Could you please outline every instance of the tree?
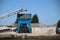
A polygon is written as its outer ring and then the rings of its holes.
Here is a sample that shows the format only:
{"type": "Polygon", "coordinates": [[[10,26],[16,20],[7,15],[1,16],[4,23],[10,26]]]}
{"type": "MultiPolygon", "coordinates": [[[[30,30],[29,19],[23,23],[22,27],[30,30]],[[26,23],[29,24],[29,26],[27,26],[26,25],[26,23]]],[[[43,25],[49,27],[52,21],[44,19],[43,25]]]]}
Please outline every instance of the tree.
{"type": "Polygon", "coordinates": [[[32,23],[39,23],[39,20],[37,14],[36,14],[34,15],[33,16],[31,22],[32,23]]]}
{"type": "Polygon", "coordinates": [[[60,19],[57,24],[57,28],[60,28],[60,19]]]}
{"type": "Polygon", "coordinates": [[[60,28],[60,19],[57,23],[56,32],[56,34],[60,34],[58,31],[58,28],[60,28]]]}

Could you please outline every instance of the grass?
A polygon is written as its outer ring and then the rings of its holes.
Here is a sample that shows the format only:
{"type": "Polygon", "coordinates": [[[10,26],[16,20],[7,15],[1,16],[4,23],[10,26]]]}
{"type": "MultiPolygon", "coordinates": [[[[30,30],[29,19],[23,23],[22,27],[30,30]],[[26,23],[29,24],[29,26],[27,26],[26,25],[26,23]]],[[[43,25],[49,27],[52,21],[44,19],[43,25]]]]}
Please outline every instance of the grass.
{"type": "Polygon", "coordinates": [[[13,37],[8,37],[0,38],[0,40],[56,40],[60,40],[60,35],[55,35],[57,36],[28,36],[30,37],[26,36],[24,37],[26,38],[22,39],[22,37],[21,36],[13,37]]]}
{"type": "MultiPolygon", "coordinates": [[[[57,35],[53,36],[28,36],[30,37],[26,36],[25,37],[24,39],[27,40],[60,40],[60,35],[57,35]]],[[[16,37],[19,39],[17,40],[21,39],[21,36],[16,37]]]]}

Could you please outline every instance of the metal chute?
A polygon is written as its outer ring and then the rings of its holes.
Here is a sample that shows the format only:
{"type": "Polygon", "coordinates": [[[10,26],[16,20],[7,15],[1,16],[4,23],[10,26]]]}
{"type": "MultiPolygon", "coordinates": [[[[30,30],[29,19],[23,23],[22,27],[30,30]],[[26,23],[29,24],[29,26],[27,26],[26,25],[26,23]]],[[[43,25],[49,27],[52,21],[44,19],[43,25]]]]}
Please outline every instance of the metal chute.
{"type": "Polygon", "coordinates": [[[24,8],[20,8],[22,9],[19,9],[9,13],[10,14],[0,15],[0,19],[2,19],[6,17],[9,17],[20,12],[26,11],[28,10],[24,8]]]}

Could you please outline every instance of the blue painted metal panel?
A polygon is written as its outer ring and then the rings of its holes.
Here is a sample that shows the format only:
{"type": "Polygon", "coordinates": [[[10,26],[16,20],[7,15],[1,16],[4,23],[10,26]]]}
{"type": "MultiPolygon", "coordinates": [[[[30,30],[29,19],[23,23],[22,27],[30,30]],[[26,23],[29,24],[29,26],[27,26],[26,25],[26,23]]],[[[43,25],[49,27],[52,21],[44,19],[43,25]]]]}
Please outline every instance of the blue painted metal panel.
{"type": "Polygon", "coordinates": [[[18,21],[18,32],[20,32],[20,28],[21,24],[27,24],[29,26],[27,26],[30,33],[31,33],[31,18],[21,18],[17,17],[18,21]]]}

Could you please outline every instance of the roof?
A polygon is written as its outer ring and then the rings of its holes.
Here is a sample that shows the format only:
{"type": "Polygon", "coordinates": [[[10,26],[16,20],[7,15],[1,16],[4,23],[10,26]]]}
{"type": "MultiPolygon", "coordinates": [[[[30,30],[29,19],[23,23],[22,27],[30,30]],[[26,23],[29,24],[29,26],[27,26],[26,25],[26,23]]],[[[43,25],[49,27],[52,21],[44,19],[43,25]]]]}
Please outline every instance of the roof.
{"type": "Polygon", "coordinates": [[[17,14],[17,17],[22,18],[31,18],[31,14],[17,14]]]}

